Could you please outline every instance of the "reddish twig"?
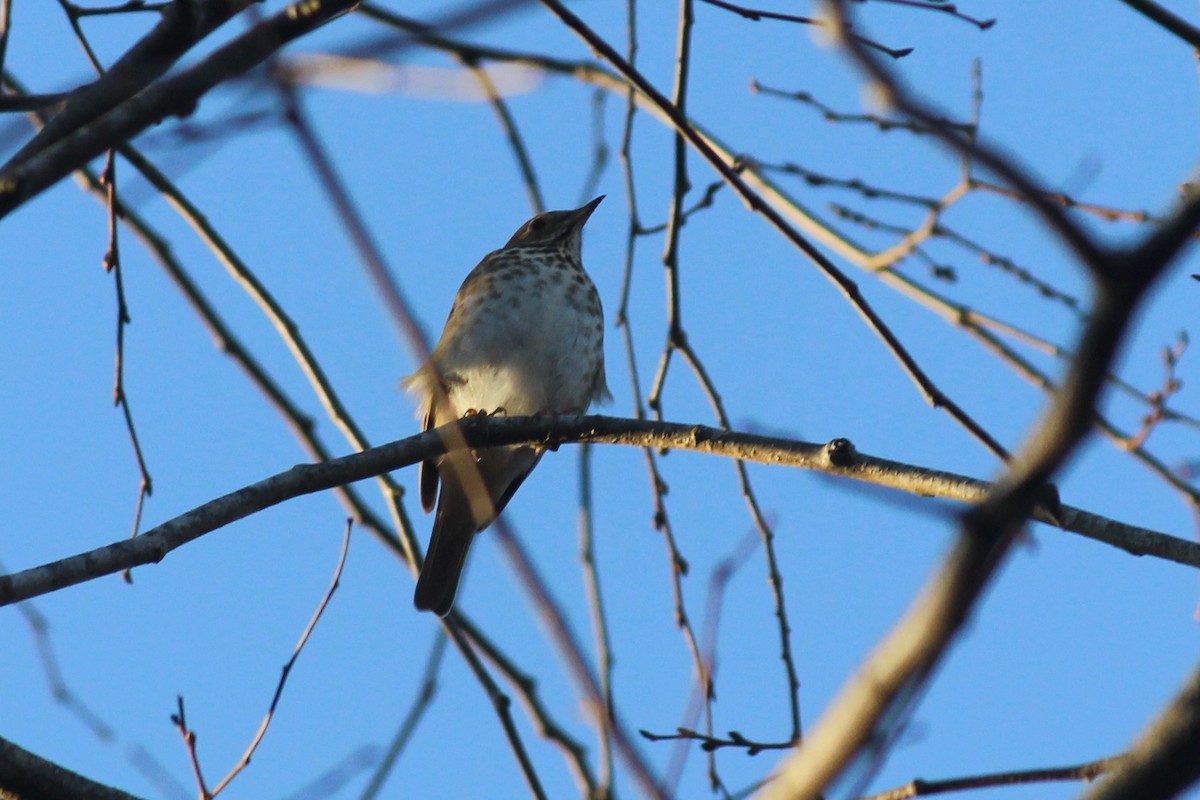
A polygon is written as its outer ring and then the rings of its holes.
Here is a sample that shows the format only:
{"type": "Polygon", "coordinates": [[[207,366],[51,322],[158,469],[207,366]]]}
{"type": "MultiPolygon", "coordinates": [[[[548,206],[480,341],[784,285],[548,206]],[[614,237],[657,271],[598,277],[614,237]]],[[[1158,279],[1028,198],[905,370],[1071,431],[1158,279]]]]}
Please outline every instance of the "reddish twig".
{"type": "Polygon", "coordinates": [[[291,671],[338,586],[348,553],[353,521],[347,519],[340,553],[331,583],[295,646],[292,655],[284,665],[267,712],[251,742],[239,761],[212,791],[208,790],[196,751],[196,732],[187,726],[183,699],[181,695],[177,697],[177,713],[170,717],[184,739],[202,800],[211,800],[227,787],[234,778],[249,765],[251,759],[264,737],[271,723],[291,671]]]}
{"type": "Polygon", "coordinates": [[[272,721],[287,681],[293,667],[338,587],[349,550],[353,520],[347,519],[341,548],[331,583],[296,644],[291,656],[284,665],[269,707],[254,737],[239,761],[206,798],[216,796],[250,763],[251,759],[264,737],[272,721]]]}
{"type": "Polygon", "coordinates": [[[197,735],[187,725],[183,695],[177,695],[177,711],[170,718],[182,736],[199,790],[201,800],[209,800],[213,796],[209,791],[205,782],[196,749],[197,735]]]}

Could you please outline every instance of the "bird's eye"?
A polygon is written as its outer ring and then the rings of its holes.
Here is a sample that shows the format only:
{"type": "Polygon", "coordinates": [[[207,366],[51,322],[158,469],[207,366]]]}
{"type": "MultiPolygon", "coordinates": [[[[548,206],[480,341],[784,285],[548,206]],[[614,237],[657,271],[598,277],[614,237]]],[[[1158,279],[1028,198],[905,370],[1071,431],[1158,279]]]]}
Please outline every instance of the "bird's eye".
{"type": "Polygon", "coordinates": [[[546,220],[540,216],[531,220],[529,224],[529,231],[533,233],[538,233],[545,229],[546,225],[546,220]]]}

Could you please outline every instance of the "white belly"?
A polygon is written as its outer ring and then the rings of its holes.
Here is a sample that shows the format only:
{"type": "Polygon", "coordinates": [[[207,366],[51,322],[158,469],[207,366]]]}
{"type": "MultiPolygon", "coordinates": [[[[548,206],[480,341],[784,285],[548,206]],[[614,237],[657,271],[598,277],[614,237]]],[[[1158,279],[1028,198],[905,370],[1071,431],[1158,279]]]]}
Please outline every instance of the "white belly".
{"type": "Polygon", "coordinates": [[[472,409],[492,413],[501,409],[508,415],[582,413],[592,403],[602,352],[601,316],[586,312],[574,296],[569,297],[562,283],[544,287],[537,295],[524,294],[515,308],[508,304],[487,303],[476,307],[468,324],[464,324],[454,344],[436,358],[448,385],[450,397],[460,414],[472,409]]]}

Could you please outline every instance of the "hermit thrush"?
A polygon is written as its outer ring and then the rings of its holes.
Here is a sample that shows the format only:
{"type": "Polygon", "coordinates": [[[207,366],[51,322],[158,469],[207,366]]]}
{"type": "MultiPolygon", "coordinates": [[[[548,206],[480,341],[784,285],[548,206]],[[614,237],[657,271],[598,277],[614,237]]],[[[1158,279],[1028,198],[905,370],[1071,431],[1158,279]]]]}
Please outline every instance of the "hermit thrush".
{"type": "MultiPolygon", "coordinates": [[[[470,414],[547,415],[582,413],[593,403],[609,399],[603,359],[603,315],[599,295],[581,263],[581,234],[585,223],[604,196],[598,197],[579,209],[543,213],[527,221],[502,248],[489,253],[468,275],[458,292],[439,341],[426,364],[403,382],[422,401],[418,414],[426,431],[470,414]]],[[[420,464],[420,502],[427,513],[438,504],[431,539],[413,599],[417,608],[444,615],[450,611],[473,536],[493,521],[541,458],[544,449],[536,446],[510,446],[469,451],[461,450],[420,464]]]]}

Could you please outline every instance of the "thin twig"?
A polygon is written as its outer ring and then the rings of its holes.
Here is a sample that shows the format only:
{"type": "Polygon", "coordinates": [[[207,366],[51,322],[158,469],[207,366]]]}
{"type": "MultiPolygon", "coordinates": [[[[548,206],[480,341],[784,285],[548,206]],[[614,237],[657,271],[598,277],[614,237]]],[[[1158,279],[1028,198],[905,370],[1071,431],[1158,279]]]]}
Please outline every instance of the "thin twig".
{"type": "Polygon", "coordinates": [[[1053,782],[1074,781],[1092,782],[1097,778],[1120,768],[1129,758],[1125,755],[1116,755],[1072,766],[1011,771],[948,779],[929,780],[917,779],[903,786],[861,798],[859,800],[904,800],[915,797],[923,797],[975,789],[1053,782]]]}
{"type": "Polygon", "coordinates": [[[438,686],[437,680],[449,638],[439,631],[434,639],[416,695],[397,732],[363,792],[359,800],[374,800],[382,789],[384,784],[436,695],[438,686]]]}
{"type": "Polygon", "coordinates": [[[885,2],[930,11],[943,13],[969,23],[982,30],[987,30],[995,24],[996,19],[980,19],[969,16],[960,12],[955,4],[944,2],[940,0],[931,0],[927,2],[920,0],[876,0],[876,2],[885,2]]]}
{"type": "Polygon", "coordinates": [[[531,795],[537,800],[546,800],[547,796],[511,713],[511,700],[498,686],[476,654],[470,641],[458,627],[459,612],[454,611],[441,620],[443,628],[463,656],[465,661],[487,694],[504,731],[506,739],[520,768],[531,795]]]}
{"type": "MultiPolygon", "coordinates": [[[[759,543],[759,533],[757,529],[747,533],[735,547],[732,553],[719,561],[710,573],[701,638],[703,655],[708,671],[715,679],[720,617],[727,588],[734,574],[744,565],[759,543]]],[[[672,740],[689,740],[698,742],[703,750],[711,753],[723,746],[736,744],[733,740],[724,740],[711,734],[702,734],[694,730],[695,721],[710,705],[710,699],[703,692],[694,690],[689,699],[689,707],[683,724],[678,727],[676,734],[657,734],[644,730],[638,732],[649,741],[672,740]]],[[[786,749],[794,746],[794,740],[768,744],[750,742],[735,732],[730,733],[736,736],[747,755],[755,755],[763,749],[786,749]]]]}
{"type": "Polygon", "coordinates": [[[479,652],[505,679],[535,725],[539,735],[562,750],[581,785],[588,785],[596,781],[589,779],[590,771],[586,748],[553,718],[538,692],[538,680],[523,670],[476,626],[460,612],[455,612],[456,623],[467,639],[479,652]]]}
{"type": "Polygon", "coordinates": [[[594,791],[595,800],[604,800],[613,796],[614,790],[612,719],[616,716],[613,689],[613,672],[614,662],[611,639],[595,554],[595,540],[593,526],[592,480],[591,463],[592,445],[585,444],[580,447],[579,464],[579,517],[580,559],[583,569],[583,576],[590,614],[596,655],[601,712],[594,715],[599,743],[600,776],[594,791]]]}
{"type": "Polygon", "coordinates": [[[752,210],[761,214],[832,281],[883,341],[933,406],[943,408],[960,424],[999,457],[1007,458],[1007,451],[997,440],[936,386],[887,325],[862,295],[857,286],[818,249],[787,222],[781,214],[750,188],[727,158],[717,151],[711,138],[698,130],[674,108],[673,104],[604,40],[558,0],[541,0],[544,4],[597,53],[616,68],[627,81],[635,86],[657,112],[686,137],[689,142],[734,189],[752,210]]]}
{"type": "Polygon", "coordinates": [[[523,138],[507,104],[497,89],[487,70],[476,63],[464,62],[478,81],[495,113],[515,158],[534,215],[542,213],[545,209],[545,203],[533,163],[523,138]]]}
{"type": "Polygon", "coordinates": [[[182,695],[177,695],[177,711],[169,717],[182,737],[193,773],[194,778],[198,786],[200,800],[209,800],[212,796],[207,787],[203,774],[196,748],[197,737],[194,731],[187,725],[184,699],[182,695]]]}
{"type": "MultiPolygon", "coordinates": [[[[841,124],[865,123],[875,127],[878,131],[886,133],[895,130],[902,130],[921,135],[932,133],[932,129],[925,124],[904,119],[884,117],[877,114],[841,112],[818,100],[812,93],[805,91],[788,91],[766,86],[756,80],[752,80],[750,84],[751,92],[795,101],[809,106],[818,110],[827,122],[841,124]]],[[[968,124],[955,122],[948,119],[939,119],[939,124],[958,129],[967,136],[973,134],[973,128],[968,124]]]]}
{"type": "Polygon", "coordinates": [[[84,7],[74,6],[74,13],[79,17],[98,16],[138,12],[164,12],[171,2],[150,2],[146,0],[126,0],[126,2],[111,6],[97,7],[84,7]]]}
{"type": "MultiPolygon", "coordinates": [[[[131,321],[125,294],[118,233],[119,206],[115,162],[115,151],[110,150],[100,180],[107,193],[107,204],[109,235],[109,245],[104,258],[104,268],[113,275],[117,310],[113,401],[121,410],[139,471],[140,479],[133,522],[131,528],[131,536],[138,536],[145,500],[153,491],[153,484],[136,429],[124,382],[125,344],[125,328],[131,321]]],[[[132,582],[132,572],[126,571],[123,576],[126,582],[132,582]]]]}
{"type": "MultiPolygon", "coordinates": [[[[493,526],[493,531],[518,573],[523,587],[530,592],[534,603],[585,700],[589,714],[599,715],[608,713],[597,679],[587,660],[575,634],[557,602],[551,597],[545,582],[539,574],[505,519],[501,516],[493,526]]],[[[643,796],[664,799],[670,796],[625,731],[625,726],[614,714],[610,719],[610,728],[617,751],[629,769],[643,796]]],[[[590,792],[596,788],[592,780],[583,787],[590,792]]]]}
{"type": "MultiPolygon", "coordinates": [[[[827,21],[823,19],[756,9],[752,9],[722,0],[701,0],[701,2],[730,11],[748,20],[757,21],[768,19],[791,22],[819,27],[824,27],[828,25],[827,21]]],[[[907,56],[913,52],[913,48],[905,48],[897,49],[889,48],[877,42],[863,37],[859,37],[861,43],[897,59],[907,56]]]]}
{"type": "Polygon", "coordinates": [[[103,77],[105,70],[87,38],[84,34],[79,22],[80,15],[77,7],[67,0],[58,0],[60,6],[67,17],[68,23],[89,62],[97,73],[103,77]]]}
{"type": "Polygon", "coordinates": [[[338,587],[349,550],[353,520],[347,518],[340,552],[330,585],[297,642],[291,656],[284,665],[267,712],[253,738],[240,760],[217,785],[210,796],[215,797],[248,765],[270,726],[287,681],[298,658],[338,587]]]}

